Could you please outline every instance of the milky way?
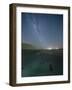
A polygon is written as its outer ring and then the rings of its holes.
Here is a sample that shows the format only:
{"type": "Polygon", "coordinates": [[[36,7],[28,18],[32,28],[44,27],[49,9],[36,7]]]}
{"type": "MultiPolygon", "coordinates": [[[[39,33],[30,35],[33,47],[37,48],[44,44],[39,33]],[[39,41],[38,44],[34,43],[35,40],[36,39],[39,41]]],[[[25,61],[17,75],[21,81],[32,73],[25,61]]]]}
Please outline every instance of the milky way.
{"type": "Polygon", "coordinates": [[[32,16],[32,23],[34,28],[33,32],[37,35],[35,35],[37,39],[39,42],[38,42],[42,48],[43,44],[43,43],[45,40],[43,42],[43,36],[42,38],[41,34],[39,30],[40,28],[39,27],[39,23],[36,19],[36,18],[32,16]]]}

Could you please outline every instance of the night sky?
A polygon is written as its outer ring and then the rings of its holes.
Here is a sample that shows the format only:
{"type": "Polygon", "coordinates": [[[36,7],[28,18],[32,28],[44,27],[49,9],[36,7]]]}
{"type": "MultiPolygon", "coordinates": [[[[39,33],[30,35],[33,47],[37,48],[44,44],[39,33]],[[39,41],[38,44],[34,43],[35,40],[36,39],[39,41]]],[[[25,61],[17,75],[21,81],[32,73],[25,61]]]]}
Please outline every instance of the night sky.
{"type": "Polygon", "coordinates": [[[45,14],[31,13],[22,13],[21,16],[22,25],[21,23],[22,27],[22,43],[26,43],[34,45],[39,48],[39,47],[44,48],[63,48],[63,15],[58,14],[60,15],[54,14],[45,14]]]}

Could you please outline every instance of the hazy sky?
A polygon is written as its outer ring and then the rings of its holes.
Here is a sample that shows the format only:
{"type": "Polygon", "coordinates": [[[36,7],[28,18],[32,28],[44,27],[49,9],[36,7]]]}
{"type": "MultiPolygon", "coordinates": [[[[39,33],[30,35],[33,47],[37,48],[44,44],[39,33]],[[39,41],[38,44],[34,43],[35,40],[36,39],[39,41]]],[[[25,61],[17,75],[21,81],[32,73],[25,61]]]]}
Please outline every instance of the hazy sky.
{"type": "Polygon", "coordinates": [[[51,14],[43,14],[29,13],[22,13],[21,20],[22,18],[22,41],[23,43],[27,43],[35,45],[39,47],[46,48],[62,48],[63,46],[63,15],[51,14]]]}

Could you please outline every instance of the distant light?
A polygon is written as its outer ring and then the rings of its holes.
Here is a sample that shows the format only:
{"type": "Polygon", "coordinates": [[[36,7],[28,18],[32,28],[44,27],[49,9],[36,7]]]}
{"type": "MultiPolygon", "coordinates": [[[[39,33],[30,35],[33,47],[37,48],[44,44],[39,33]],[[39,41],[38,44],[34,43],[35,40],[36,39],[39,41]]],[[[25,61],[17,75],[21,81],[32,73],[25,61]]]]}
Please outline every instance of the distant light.
{"type": "Polygon", "coordinates": [[[54,48],[47,48],[48,50],[52,50],[54,48]]]}
{"type": "Polygon", "coordinates": [[[45,48],[49,50],[56,49],[56,50],[60,48],[45,48]]]}
{"type": "Polygon", "coordinates": [[[54,49],[58,49],[60,48],[56,48],[54,49]]]}

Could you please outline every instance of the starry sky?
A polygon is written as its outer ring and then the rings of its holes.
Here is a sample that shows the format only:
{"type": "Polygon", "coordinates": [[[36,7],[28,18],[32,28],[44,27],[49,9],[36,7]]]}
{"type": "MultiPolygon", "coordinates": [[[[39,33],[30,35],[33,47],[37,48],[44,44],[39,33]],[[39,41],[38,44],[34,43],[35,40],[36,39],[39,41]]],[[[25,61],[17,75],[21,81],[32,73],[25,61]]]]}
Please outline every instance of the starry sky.
{"type": "Polygon", "coordinates": [[[50,14],[36,13],[21,13],[21,23],[22,27],[21,25],[22,31],[21,35],[22,37],[22,43],[26,43],[34,45],[39,48],[39,47],[44,48],[63,48],[63,15],[57,14],[50,14]]]}

